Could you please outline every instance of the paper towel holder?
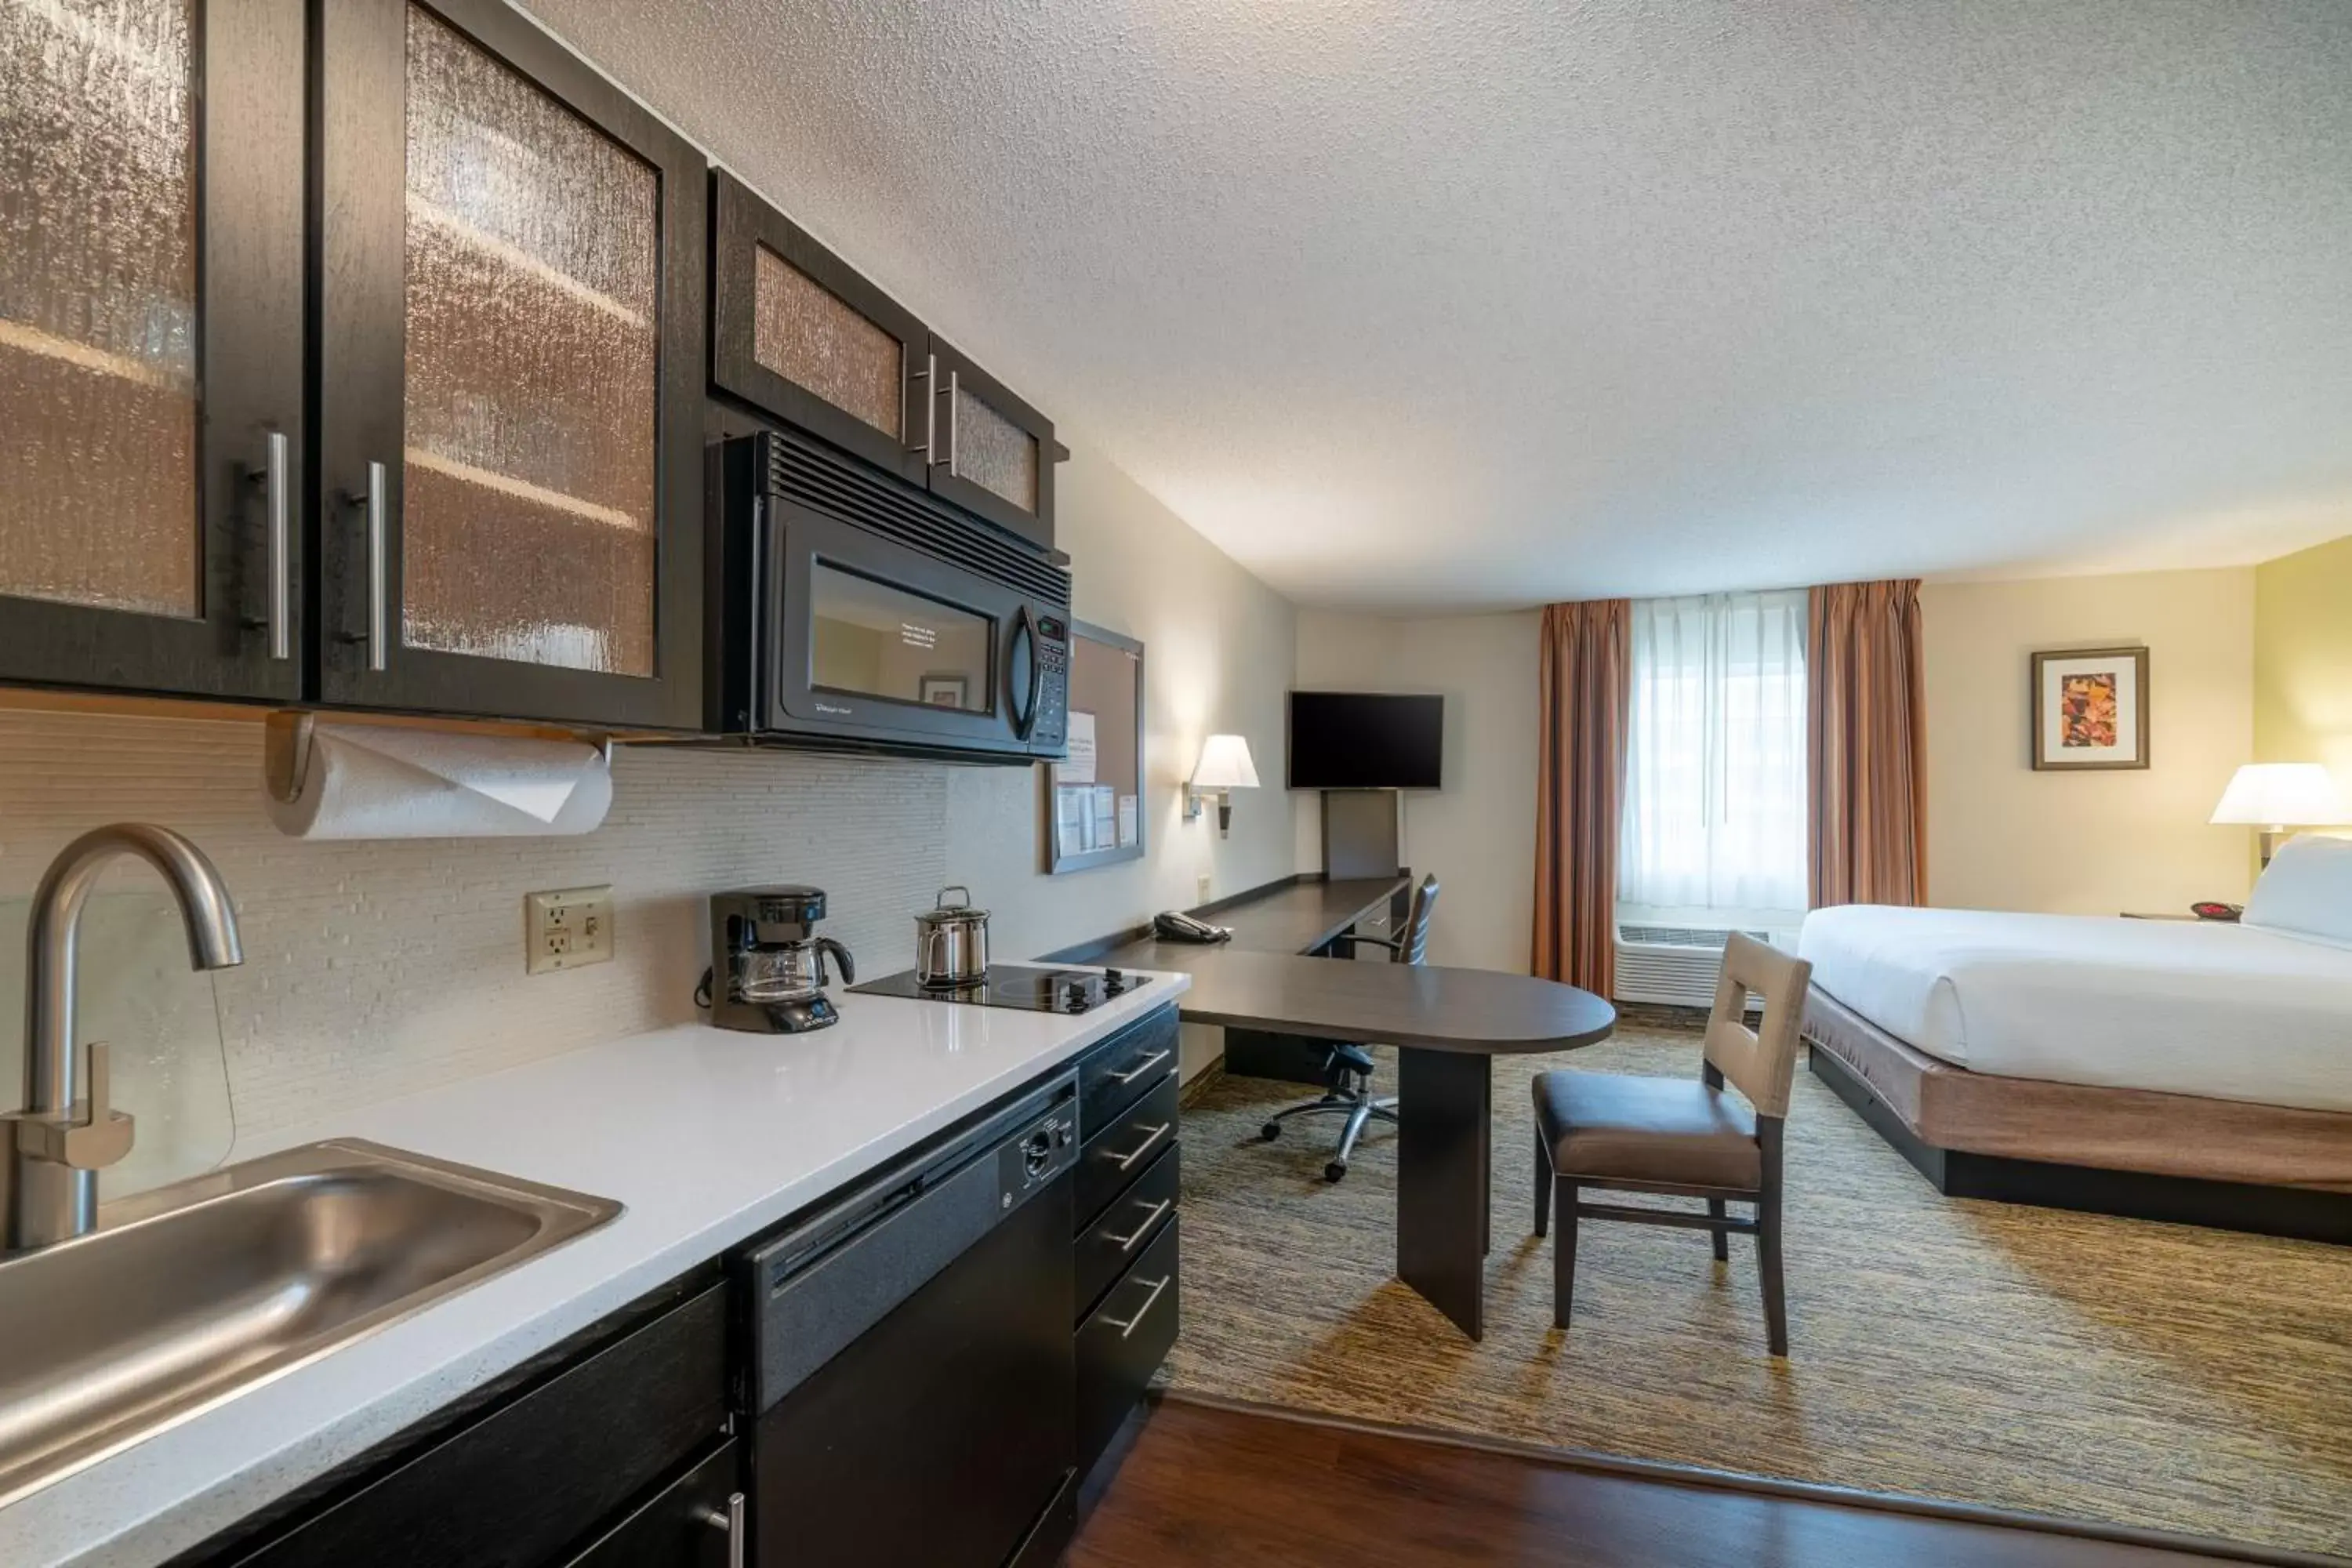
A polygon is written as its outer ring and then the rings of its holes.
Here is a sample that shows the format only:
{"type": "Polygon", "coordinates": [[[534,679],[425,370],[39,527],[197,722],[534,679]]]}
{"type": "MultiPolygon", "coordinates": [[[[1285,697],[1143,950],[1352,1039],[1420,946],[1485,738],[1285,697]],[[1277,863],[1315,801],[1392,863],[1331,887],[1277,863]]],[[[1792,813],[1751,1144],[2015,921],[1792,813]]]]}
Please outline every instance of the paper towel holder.
{"type": "MultiPolygon", "coordinates": [[[[275,798],[289,805],[299,800],[309,766],[317,715],[310,711],[279,711],[269,712],[265,721],[265,772],[267,786],[275,798]]],[[[597,744],[606,769],[612,765],[616,742],[607,734],[597,744]]]]}

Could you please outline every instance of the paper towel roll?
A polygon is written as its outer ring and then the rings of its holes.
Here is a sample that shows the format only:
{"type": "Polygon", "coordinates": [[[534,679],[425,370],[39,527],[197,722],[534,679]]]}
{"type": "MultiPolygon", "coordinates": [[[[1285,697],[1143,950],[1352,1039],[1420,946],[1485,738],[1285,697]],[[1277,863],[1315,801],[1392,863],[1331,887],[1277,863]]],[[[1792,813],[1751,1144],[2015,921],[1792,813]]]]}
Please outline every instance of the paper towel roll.
{"type": "Polygon", "coordinates": [[[612,801],[611,774],[602,750],[584,743],[407,728],[316,722],[293,800],[265,791],[276,827],[290,837],[322,839],[375,839],[579,835],[601,825],[612,801]]]}

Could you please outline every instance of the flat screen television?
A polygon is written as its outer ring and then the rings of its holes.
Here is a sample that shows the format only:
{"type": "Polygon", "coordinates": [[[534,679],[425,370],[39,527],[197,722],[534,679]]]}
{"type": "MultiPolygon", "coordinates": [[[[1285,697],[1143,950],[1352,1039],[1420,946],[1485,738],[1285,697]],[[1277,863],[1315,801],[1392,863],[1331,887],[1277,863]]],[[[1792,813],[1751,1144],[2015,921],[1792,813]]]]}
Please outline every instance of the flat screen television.
{"type": "Polygon", "coordinates": [[[1287,760],[1288,786],[1302,789],[1395,788],[1436,789],[1441,784],[1443,697],[1433,696],[1295,690],[1289,694],[1287,760]]]}

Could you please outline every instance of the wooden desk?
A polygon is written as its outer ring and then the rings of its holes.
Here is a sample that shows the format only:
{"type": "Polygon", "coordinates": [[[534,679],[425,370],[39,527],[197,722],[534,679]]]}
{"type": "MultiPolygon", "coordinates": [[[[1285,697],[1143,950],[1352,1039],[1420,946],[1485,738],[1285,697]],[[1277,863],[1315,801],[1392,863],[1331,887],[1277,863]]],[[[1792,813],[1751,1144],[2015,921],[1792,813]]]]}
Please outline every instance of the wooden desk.
{"type": "Polygon", "coordinates": [[[1210,946],[1140,940],[1092,960],[1108,965],[1180,970],[1193,980],[1178,1006],[1187,1021],[1400,1047],[1397,1274],[1475,1340],[1482,1336],[1484,1260],[1490,1240],[1492,1056],[1579,1047],[1608,1037],[1616,1021],[1612,1005],[1590,993],[1552,982],[1489,971],[1423,965],[1351,963],[1244,944],[1244,931],[1258,941],[1299,939],[1299,947],[1321,946],[1372,909],[1383,909],[1401,881],[1376,879],[1363,883],[1298,883],[1267,897],[1265,910],[1243,904],[1212,917],[1235,930],[1233,942],[1210,946]]]}

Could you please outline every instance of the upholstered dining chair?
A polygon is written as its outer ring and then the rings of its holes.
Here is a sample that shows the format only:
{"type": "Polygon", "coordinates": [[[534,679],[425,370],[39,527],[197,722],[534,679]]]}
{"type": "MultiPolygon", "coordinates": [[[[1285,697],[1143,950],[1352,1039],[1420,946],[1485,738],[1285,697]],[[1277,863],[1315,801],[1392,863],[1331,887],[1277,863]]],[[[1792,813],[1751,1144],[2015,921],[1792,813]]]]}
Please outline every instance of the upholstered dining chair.
{"type": "MultiPolygon", "coordinates": [[[[1285,1122],[1293,1118],[1339,1114],[1346,1119],[1336,1152],[1325,1168],[1325,1179],[1333,1184],[1343,1179],[1360,1135],[1372,1119],[1396,1124],[1395,1097],[1376,1097],[1370,1087],[1375,1062],[1365,1045],[1327,1041],[1323,1068],[1327,1090],[1319,1099],[1283,1109],[1263,1125],[1260,1137],[1268,1142],[1279,1137],[1285,1122]]],[[[1441,885],[1433,873],[1412,890],[1404,927],[1394,939],[1355,935],[1353,942],[1387,948],[1391,963],[1420,964],[1425,961],[1430,927],[1441,885]]]]}
{"type": "Polygon", "coordinates": [[[1715,1259],[1727,1260],[1729,1234],[1755,1235],[1770,1354],[1788,1354],[1782,1259],[1782,1142],[1811,964],[1739,933],[1730,934],[1704,1038],[1704,1065],[1698,1080],[1552,1069],[1534,1079],[1535,1138],[1534,1234],[1544,1237],[1550,1211],[1557,1210],[1559,1232],[1555,1244],[1555,1326],[1570,1327],[1580,1219],[1605,1219],[1708,1230],[1715,1259]],[[1585,1187],[1706,1199],[1706,1211],[1582,1202],[1585,1187]],[[1751,991],[1764,1001],[1760,1026],[1752,1031],[1745,1021],[1751,991]],[[1731,1202],[1753,1205],[1749,1219],[1728,1215],[1731,1202]]]}

